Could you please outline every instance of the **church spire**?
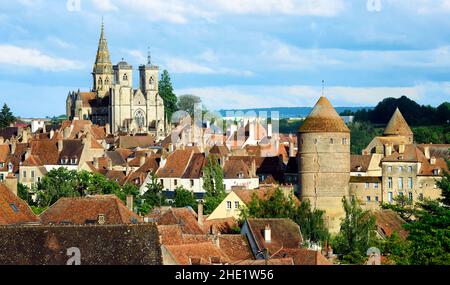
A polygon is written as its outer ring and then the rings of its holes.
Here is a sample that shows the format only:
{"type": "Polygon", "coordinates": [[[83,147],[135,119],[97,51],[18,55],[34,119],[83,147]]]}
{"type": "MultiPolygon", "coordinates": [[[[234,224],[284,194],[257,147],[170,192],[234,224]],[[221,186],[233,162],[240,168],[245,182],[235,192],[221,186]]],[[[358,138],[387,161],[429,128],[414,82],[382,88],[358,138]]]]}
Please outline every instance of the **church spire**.
{"type": "Polygon", "coordinates": [[[102,19],[101,32],[99,42],[96,59],[93,72],[95,74],[111,74],[113,73],[111,61],[106,38],[105,39],[104,30],[104,23],[102,19]]]}

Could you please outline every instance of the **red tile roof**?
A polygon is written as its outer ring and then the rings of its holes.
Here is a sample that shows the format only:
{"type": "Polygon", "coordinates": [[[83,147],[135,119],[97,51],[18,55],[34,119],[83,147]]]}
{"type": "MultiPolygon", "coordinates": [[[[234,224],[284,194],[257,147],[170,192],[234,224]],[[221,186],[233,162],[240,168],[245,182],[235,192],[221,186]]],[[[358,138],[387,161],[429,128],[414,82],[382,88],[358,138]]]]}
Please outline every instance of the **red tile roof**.
{"type": "Polygon", "coordinates": [[[62,198],[40,215],[43,224],[58,224],[65,223],[78,225],[82,225],[92,223],[97,223],[100,214],[105,216],[105,224],[111,225],[126,224],[130,224],[142,222],[142,218],[128,209],[122,201],[114,195],[97,195],[99,196],[94,196],[79,198],[62,198]]]}
{"type": "Polygon", "coordinates": [[[205,233],[198,223],[197,219],[197,215],[192,209],[188,208],[170,208],[169,210],[163,213],[157,220],[158,225],[180,225],[183,233],[186,234],[203,234],[205,233]]]}
{"type": "Polygon", "coordinates": [[[33,213],[31,209],[26,202],[22,200],[9,190],[4,184],[0,183],[0,225],[16,225],[30,223],[35,223],[39,221],[39,218],[33,213]]]}

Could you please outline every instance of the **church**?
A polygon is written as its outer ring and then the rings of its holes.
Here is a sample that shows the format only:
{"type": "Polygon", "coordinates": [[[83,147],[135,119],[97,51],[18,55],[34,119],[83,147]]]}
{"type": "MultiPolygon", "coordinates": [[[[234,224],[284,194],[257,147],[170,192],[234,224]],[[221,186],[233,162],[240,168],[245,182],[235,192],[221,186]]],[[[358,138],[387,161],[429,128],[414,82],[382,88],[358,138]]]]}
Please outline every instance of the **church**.
{"type": "Polygon", "coordinates": [[[93,78],[92,90],[88,92],[73,91],[68,94],[66,105],[66,112],[69,119],[91,120],[95,124],[102,126],[109,125],[111,133],[125,132],[134,133],[149,133],[159,139],[165,138],[166,130],[164,103],[158,92],[159,67],[152,64],[150,54],[148,58],[147,63],[139,66],[139,88],[133,89],[133,67],[123,60],[116,65],[112,65],[104,30],[104,25],[102,24],[97,54],[92,74],[93,78]]]}

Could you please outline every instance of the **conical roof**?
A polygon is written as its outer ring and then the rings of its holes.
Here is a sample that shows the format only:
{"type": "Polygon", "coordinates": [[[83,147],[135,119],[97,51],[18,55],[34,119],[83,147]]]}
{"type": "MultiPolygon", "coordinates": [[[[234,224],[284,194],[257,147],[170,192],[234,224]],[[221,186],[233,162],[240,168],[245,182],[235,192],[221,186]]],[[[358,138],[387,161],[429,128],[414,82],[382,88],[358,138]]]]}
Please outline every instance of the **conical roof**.
{"type": "Polygon", "coordinates": [[[384,131],[384,135],[387,136],[409,136],[413,135],[413,133],[403,116],[399,109],[400,108],[397,108],[386,127],[384,131]]]}
{"type": "Polygon", "coordinates": [[[322,96],[319,100],[298,131],[299,133],[322,132],[338,132],[349,133],[350,131],[342,119],[339,115],[326,97],[322,96]]]}
{"type": "Polygon", "coordinates": [[[111,74],[113,73],[111,61],[107,43],[107,41],[104,36],[104,26],[102,22],[101,32],[96,59],[93,71],[93,73],[98,74],[111,74]]]}

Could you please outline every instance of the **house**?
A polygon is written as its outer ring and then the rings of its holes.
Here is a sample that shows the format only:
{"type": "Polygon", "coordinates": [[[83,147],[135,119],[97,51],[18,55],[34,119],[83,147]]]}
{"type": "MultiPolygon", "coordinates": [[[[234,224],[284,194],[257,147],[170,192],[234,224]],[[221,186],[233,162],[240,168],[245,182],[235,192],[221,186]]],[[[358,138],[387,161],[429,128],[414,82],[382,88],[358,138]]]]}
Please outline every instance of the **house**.
{"type": "Polygon", "coordinates": [[[40,219],[44,225],[112,225],[135,224],[142,223],[143,219],[138,215],[129,209],[132,205],[127,206],[118,198],[114,195],[98,195],[80,198],[61,198],[54,204],[40,215],[40,219]]]}
{"type": "MultiPolygon", "coordinates": [[[[178,149],[168,155],[167,159],[162,159],[161,163],[156,175],[163,186],[164,191],[173,193],[178,187],[182,187],[196,194],[200,194],[201,199],[205,192],[203,188],[202,170],[207,161],[204,154],[199,152],[197,148],[186,148],[184,149],[178,149]]],[[[150,174],[142,185],[145,185],[151,181],[150,174]]],[[[145,187],[141,187],[141,194],[146,191],[145,187]]]]}
{"type": "MultiPolygon", "coordinates": [[[[250,203],[254,195],[260,199],[267,199],[272,196],[275,192],[277,188],[273,187],[262,188],[253,190],[243,189],[236,189],[230,192],[226,197],[207,218],[207,221],[230,218],[239,219],[243,207],[250,203]]],[[[294,196],[292,187],[282,187],[280,188],[287,197],[291,197],[294,199],[295,203],[299,203],[298,199],[294,196]]]]}
{"type": "Polygon", "coordinates": [[[408,232],[403,227],[406,223],[397,213],[392,210],[388,209],[381,210],[375,211],[373,213],[376,219],[377,235],[379,237],[382,239],[385,239],[391,236],[395,231],[401,239],[405,240],[408,236],[408,232]]]}
{"type": "Polygon", "coordinates": [[[241,228],[241,234],[245,235],[248,240],[255,259],[265,259],[267,255],[272,256],[281,250],[288,249],[296,249],[301,248],[304,241],[299,226],[290,219],[247,219],[241,228]]]}
{"type": "MultiPolygon", "coordinates": [[[[0,226],[5,226],[30,224],[34,224],[39,223],[39,219],[32,211],[28,204],[17,196],[17,193],[15,193],[8,188],[4,183],[0,183],[0,226]]],[[[17,178],[13,178],[10,184],[17,184],[17,178]]],[[[9,181],[9,178],[5,179],[9,181]]],[[[15,190],[17,192],[17,186],[15,190]]],[[[3,263],[0,262],[0,264],[5,264],[3,263]]]]}
{"type": "Polygon", "coordinates": [[[224,176],[223,182],[225,186],[225,191],[229,192],[235,187],[242,187],[248,189],[254,189],[259,187],[259,181],[256,175],[256,171],[254,162],[250,167],[242,160],[238,159],[229,159],[224,162],[223,170],[224,176]]]}
{"type": "Polygon", "coordinates": [[[201,235],[205,234],[202,224],[203,219],[202,215],[198,216],[196,212],[190,207],[180,208],[170,208],[162,211],[159,209],[155,209],[156,213],[151,213],[152,222],[153,221],[160,225],[179,225],[182,233],[184,234],[197,235],[201,235]]]}
{"type": "Polygon", "coordinates": [[[86,265],[162,265],[161,249],[159,241],[157,228],[154,223],[135,225],[78,225],[26,226],[0,227],[0,264],[5,265],[73,265],[77,264],[86,265]],[[77,256],[81,257],[78,261],[77,256]]]}

